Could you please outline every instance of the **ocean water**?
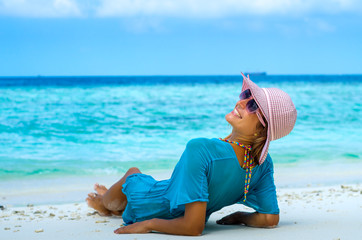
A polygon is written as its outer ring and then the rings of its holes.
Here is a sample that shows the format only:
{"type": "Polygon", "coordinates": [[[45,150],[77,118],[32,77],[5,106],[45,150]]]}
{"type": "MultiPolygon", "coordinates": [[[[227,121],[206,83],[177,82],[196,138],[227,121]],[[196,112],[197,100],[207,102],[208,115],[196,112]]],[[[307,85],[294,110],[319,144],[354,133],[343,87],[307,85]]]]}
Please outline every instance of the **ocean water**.
{"type": "MultiPolygon", "coordinates": [[[[215,138],[228,136],[231,129],[223,117],[234,108],[242,85],[242,76],[154,76],[150,77],[23,77],[0,78],[0,180],[44,179],[48,177],[101,176],[114,176],[123,174],[129,167],[136,166],[145,171],[160,170],[172,170],[190,139],[200,137],[215,138]]],[[[352,165],[362,163],[362,75],[336,76],[251,76],[252,80],[262,87],[277,87],[289,93],[298,111],[296,126],[290,135],[271,143],[270,152],[275,165],[287,168],[293,168],[313,166],[352,165]]]]}

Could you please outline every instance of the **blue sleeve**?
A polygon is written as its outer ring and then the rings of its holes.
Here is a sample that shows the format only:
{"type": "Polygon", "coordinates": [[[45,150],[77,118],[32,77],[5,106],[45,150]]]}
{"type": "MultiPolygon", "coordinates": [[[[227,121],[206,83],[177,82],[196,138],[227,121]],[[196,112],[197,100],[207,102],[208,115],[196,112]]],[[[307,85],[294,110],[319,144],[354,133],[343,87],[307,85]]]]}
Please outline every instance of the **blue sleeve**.
{"type": "Polygon", "coordinates": [[[185,205],[186,204],[198,201],[204,202],[208,202],[208,183],[207,179],[208,163],[208,152],[203,142],[203,139],[192,139],[187,145],[185,150],[175,168],[170,180],[170,184],[168,188],[166,196],[170,201],[170,208],[171,212],[176,214],[184,211],[185,205]]]}
{"type": "Polygon", "coordinates": [[[267,214],[279,214],[279,210],[278,205],[276,193],[276,187],[275,187],[273,174],[274,172],[273,168],[273,164],[269,155],[268,156],[267,160],[259,167],[263,167],[262,173],[260,177],[254,187],[248,192],[246,202],[239,202],[245,205],[252,208],[257,212],[267,214]]]}

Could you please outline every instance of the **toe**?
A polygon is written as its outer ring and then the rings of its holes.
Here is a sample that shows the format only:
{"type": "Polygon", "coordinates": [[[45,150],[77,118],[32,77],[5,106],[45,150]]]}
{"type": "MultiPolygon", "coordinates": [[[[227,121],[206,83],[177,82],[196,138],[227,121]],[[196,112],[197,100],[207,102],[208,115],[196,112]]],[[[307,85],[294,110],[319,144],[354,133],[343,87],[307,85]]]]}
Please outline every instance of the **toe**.
{"type": "Polygon", "coordinates": [[[107,192],[107,188],[103,185],[101,185],[97,183],[94,185],[94,189],[98,194],[103,195],[107,192]]]}
{"type": "Polygon", "coordinates": [[[97,194],[96,196],[96,193],[92,193],[94,192],[90,193],[89,192],[88,197],[93,200],[95,197],[96,199],[97,194]]]}

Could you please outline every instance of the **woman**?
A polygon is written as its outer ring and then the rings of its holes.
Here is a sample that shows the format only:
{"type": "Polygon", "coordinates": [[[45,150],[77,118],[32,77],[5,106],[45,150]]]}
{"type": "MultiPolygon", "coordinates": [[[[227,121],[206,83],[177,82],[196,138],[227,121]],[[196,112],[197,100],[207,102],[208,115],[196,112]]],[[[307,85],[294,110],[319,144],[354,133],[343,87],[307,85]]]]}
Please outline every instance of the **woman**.
{"type": "Polygon", "coordinates": [[[225,118],[232,127],[232,133],[224,139],[193,139],[187,145],[169,180],[157,181],[150,176],[143,174],[136,168],[129,169],[125,176],[116,183],[109,189],[97,184],[95,186],[96,193],[90,193],[87,199],[88,205],[96,210],[102,215],[122,215],[126,226],[116,229],[114,233],[144,233],[155,231],[171,234],[184,235],[201,235],[206,222],[211,214],[226,206],[239,202],[254,209],[255,213],[236,212],[217,221],[218,224],[242,224],[255,227],[275,227],[279,221],[279,212],[273,176],[273,164],[268,152],[269,143],[290,133],[294,126],[297,114],[293,103],[288,94],[279,89],[273,88],[260,88],[247,77],[243,76],[242,92],[235,108],[225,118]]]}

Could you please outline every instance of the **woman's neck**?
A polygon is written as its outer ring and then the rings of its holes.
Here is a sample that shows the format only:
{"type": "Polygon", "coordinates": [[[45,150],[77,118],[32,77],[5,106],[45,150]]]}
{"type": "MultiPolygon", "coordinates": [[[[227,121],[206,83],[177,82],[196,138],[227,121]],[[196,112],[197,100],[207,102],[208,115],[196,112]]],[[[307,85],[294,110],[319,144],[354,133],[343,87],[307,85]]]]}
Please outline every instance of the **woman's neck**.
{"type": "Polygon", "coordinates": [[[234,142],[239,142],[241,144],[247,145],[251,145],[253,141],[249,139],[251,138],[250,137],[241,135],[242,134],[238,134],[234,132],[232,132],[227,138],[227,140],[234,142]]]}

